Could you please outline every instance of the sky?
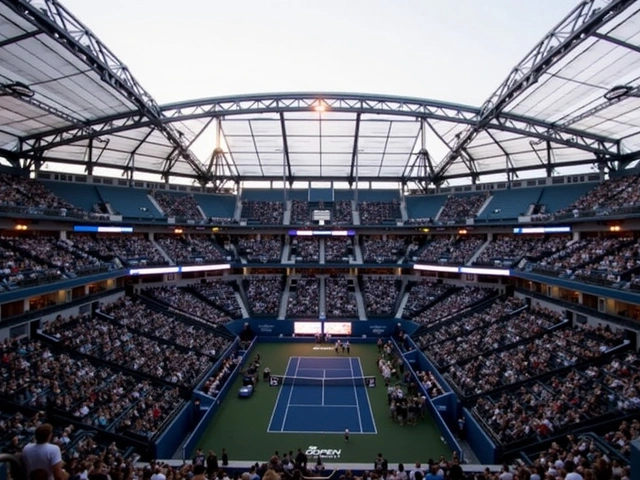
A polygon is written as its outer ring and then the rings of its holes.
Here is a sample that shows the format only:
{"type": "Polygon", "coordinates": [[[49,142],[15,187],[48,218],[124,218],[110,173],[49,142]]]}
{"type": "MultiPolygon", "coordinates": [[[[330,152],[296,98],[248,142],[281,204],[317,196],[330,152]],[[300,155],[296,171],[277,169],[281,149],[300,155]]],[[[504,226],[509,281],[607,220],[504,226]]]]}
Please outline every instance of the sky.
{"type": "Polygon", "coordinates": [[[200,98],[250,93],[317,91],[372,93],[421,97],[479,106],[496,90],[509,72],[547,32],[577,5],[577,0],[298,0],[240,0],[232,1],[204,0],[62,0],[63,4],[98,36],[129,69],[146,90],[160,103],[200,98]]]}

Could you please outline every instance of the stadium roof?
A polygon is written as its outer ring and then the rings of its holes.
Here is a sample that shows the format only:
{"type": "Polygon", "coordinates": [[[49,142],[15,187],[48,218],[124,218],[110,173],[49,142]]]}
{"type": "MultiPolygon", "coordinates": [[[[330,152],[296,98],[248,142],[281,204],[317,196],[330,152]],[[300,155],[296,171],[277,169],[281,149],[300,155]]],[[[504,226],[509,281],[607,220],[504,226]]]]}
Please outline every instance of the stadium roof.
{"type": "Polygon", "coordinates": [[[326,92],[267,94],[205,99],[161,106],[141,87],[124,64],[89,30],[57,1],[0,0],[0,154],[15,165],[40,167],[45,161],[62,171],[66,165],[80,165],[90,172],[100,168],[121,172],[191,178],[221,186],[227,181],[266,180],[343,180],[388,180],[421,185],[461,178],[476,180],[496,174],[510,179],[527,172],[541,171],[550,175],[568,167],[591,165],[619,169],[640,157],[640,9],[639,0],[583,1],[534,47],[480,108],[424,99],[326,92]],[[198,158],[194,152],[194,144],[206,153],[198,158]]]}

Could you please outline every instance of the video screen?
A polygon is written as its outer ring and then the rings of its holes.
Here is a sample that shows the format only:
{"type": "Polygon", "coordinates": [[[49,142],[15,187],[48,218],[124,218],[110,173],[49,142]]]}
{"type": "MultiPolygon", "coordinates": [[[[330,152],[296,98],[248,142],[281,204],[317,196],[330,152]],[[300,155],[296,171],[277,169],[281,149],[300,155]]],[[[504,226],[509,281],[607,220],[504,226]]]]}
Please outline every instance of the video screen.
{"type": "Polygon", "coordinates": [[[299,335],[311,335],[320,334],[322,330],[322,322],[294,322],[294,334],[299,335]]]}
{"type": "Polygon", "coordinates": [[[352,322],[325,322],[324,326],[324,330],[325,334],[338,335],[345,335],[349,336],[352,332],[352,322]]]}

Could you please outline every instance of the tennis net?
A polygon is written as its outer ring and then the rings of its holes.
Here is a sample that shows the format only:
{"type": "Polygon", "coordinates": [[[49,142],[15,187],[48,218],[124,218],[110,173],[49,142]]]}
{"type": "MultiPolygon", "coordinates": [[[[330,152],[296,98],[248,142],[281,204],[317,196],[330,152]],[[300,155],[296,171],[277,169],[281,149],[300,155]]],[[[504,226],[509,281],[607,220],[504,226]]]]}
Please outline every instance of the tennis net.
{"type": "Polygon", "coordinates": [[[281,386],[285,385],[296,386],[317,386],[321,387],[340,386],[360,386],[370,388],[375,388],[376,384],[376,376],[348,377],[327,377],[323,378],[319,377],[287,376],[270,375],[269,382],[269,386],[281,386]]]}

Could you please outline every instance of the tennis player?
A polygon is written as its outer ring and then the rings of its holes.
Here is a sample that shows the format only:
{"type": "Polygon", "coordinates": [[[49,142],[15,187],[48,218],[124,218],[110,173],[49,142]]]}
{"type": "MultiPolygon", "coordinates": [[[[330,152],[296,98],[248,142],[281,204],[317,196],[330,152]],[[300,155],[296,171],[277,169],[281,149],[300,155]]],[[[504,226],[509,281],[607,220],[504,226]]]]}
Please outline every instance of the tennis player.
{"type": "Polygon", "coordinates": [[[344,347],[346,350],[347,355],[350,355],[350,343],[347,339],[344,344],[344,347]]]}
{"type": "Polygon", "coordinates": [[[348,442],[349,440],[350,433],[348,428],[346,428],[344,434],[345,441],[348,442]]]}

